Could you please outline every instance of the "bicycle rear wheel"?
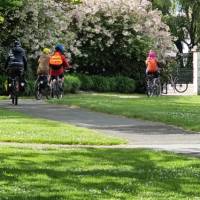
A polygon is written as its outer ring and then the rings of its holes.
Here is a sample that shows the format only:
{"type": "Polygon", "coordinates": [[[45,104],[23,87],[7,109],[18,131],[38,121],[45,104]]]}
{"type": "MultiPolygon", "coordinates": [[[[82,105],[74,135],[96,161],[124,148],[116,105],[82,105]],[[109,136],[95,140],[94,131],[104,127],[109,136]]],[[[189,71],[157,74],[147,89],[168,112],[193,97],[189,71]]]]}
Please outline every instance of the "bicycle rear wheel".
{"type": "Polygon", "coordinates": [[[13,106],[14,105],[18,105],[18,96],[15,94],[11,94],[11,98],[13,106]]]}
{"type": "Polygon", "coordinates": [[[38,90],[39,89],[35,90],[35,96],[36,100],[41,100],[42,99],[42,95],[40,91],[38,90]]]}
{"type": "Polygon", "coordinates": [[[18,105],[18,96],[16,94],[14,101],[14,105],[18,105]]]}
{"type": "Polygon", "coordinates": [[[184,93],[188,88],[188,83],[175,83],[175,90],[180,93],[184,93]]]}
{"type": "Polygon", "coordinates": [[[155,85],[153,89],[153,95],[151,96],[160,96],[161,92],[160,93],[160,89],[158,85],[155,85]]]}
{"type": "Polygon", "coordinates": [[[152,81],[151,79],[147,79],[146,86],[146,91],[147,97],[152,97],[153,95],[152,81]]]}

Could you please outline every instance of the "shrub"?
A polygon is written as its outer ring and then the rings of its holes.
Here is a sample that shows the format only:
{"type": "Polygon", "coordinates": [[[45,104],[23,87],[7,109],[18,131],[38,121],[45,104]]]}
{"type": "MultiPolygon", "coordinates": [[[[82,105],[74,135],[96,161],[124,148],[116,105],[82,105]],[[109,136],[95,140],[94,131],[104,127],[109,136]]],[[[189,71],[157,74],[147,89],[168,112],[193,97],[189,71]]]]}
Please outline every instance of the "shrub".
{"type": "Polygon", "coordinates": [[[7,80],[6,76],[1,75],[0,78],[0,95],[5,95],[6,93],[6,80],[7,80]]]}
{"type": "Polygon", "coordinates": [[[135,80],[131,79],[127,77],[121,76],[111,77],[107,77],[96,75],[91,76],[87,75],[81,75],[79,74],[78,76],[81,82],[81,88],[84,90],[86,87],[86,90],[91,90],[99,92],[115,92],[128,93],[132,93],[134,92],[136,88],[136,84],[135,80]]]}
{"type": "Polygon", "coordinates": [[[123,93],[130,93],[134,92],[136,88],[136,84],[134,80],[126,77],[120,76],[116,77],[115,76],[116,88],[117,86],[117,91],[123,93]]]}
{"type": "Polygon", "coordinates": [[[109,92],[111,91],[110,86],[110,81],[108,77],[99,76],[95,75],[96,76],[91,76],[93,83],[93,87],[92,89],[96,91],[103,92],[109,92]]]}
{"type": "Polygon", "coordinates": [[[67,93],[76,93],[79,89],[81,85],[81,82],[78,77],[72,75],[68,75],[65,77],[64,86],[64,92],[67,93]]]}
{"type": "Polygon", "coordinates": [[[94,85],[93,80],[91,77],[92,76],[88,76],[83,74],[78,74],[78,77],[81,83],[80,88],[81,89],[87,91],[92,89],[94,85]]]}
{"type": "Polygon", "coordinates": [[[28,81],[27,82],[27,83],[25,87],[25,92],[23,92],[23,95],[28,96],[33,96],[34,94],[34,87],[35,81],[34,80],[30,80],[28,81]]]}

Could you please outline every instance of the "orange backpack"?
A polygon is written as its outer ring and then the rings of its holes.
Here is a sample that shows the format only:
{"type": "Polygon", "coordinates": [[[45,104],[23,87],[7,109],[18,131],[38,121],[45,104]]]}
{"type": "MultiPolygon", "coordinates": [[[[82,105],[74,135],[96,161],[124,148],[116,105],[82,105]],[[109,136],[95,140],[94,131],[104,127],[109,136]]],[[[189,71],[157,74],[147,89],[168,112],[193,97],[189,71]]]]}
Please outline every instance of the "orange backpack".
{"type": "Polygon", "coordinates": [[[148,59],[147,62],[147,70],[150,72],[156,72],[158,69],[158,65],[156,59],[148,59]]]}
{"type": "Polygon", "coordinates": [[[55,52],[54,55],[51,56],[49,62],[49,63],[51,67],[58,68],[62,66],[63,62],[62,58],[59,52],[55,52]]]}

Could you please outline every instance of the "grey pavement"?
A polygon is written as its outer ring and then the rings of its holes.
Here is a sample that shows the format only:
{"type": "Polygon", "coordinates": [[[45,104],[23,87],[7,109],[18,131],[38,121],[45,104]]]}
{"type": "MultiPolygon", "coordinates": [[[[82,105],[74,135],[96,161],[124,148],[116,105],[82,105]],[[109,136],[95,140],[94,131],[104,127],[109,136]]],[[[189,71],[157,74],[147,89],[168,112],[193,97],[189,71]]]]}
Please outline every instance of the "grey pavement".
{"type": "Polygon", "coordinates": [[[184,131],[183,129],[161,123],[146,121],[135,119],[130,119],[123,117],[90,111],[88,110],[79,108],[74,106],[74,107],[47,104],[45,101],[39,101],[28,99],[19,99],[19,106],[12,106],[10,100],[0,100],[0,108],[5,108],[22,112],[35,117],[39,117],[63,122],[73,124],[77,126],[91,128],[107,134],[124,138],[128,140],[128,145],[115,146],[118,148],[148,148],[160,150],[172,151],[178,153],[184,153],[197,156],[200,156],[200,133],[196,133],[188,131],[184,131]]]}

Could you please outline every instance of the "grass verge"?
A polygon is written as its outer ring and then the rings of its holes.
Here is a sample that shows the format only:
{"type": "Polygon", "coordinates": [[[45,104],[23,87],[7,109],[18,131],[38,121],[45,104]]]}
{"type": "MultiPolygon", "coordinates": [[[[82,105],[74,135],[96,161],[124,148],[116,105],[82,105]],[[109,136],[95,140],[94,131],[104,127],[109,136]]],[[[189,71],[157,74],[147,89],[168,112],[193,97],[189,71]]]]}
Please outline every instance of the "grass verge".
{"type": "Polygon", "coordinates": [[[12,112],[4,109],[0,109],[0,141],[8,142],[31,143],[37,143],[60,144],[78,144],[87,145],[85,144],[92,145],[108,145],[123,144],[127,142],[122,139],[114,137],[107,136],[99,132],[85,128],[81,128],[71,125],[53,121],[41,119],[33,118],[17,112],[12,112]]]}
{"type": "Polygon", "coordinates": [[[175,125],[186,129],[200,132],[200,96],[165,96],[149,98],[145,96],[140,95],[136,96],[132,95],[129,96],[127,95],[97,94],[92,93],[90,94],[67,95],[64,99],[58,101],[56,100],[51,100],[50,103],[72,105],[77,105],[81,107],[88,108],[93,110],[112,114],[125,116],[131,118],[137,118],[154,121],[163,122],[169,124],[175,125]]]}
{"type": "Polygon", "coordinates": [[[73,200],[114,200],[118,199],[135,200],[161,200],[165,199],[170,200],[194,200],[200,198],[200,160],[195,158],[190,158],[167,153],[148,151],[150,150],[94,149],[65,149],[42,150],[6,148],[4,148],[0,148],[0,186],[0,199],[3,200],[7,199],[12,200],[18,199],[23,200],[64,200],[68,199],[73,200]]]}

